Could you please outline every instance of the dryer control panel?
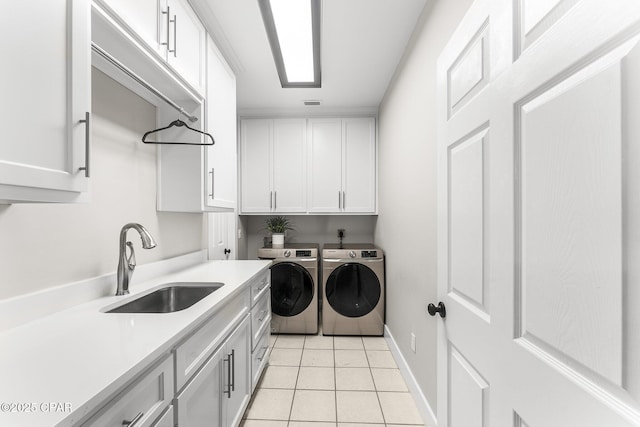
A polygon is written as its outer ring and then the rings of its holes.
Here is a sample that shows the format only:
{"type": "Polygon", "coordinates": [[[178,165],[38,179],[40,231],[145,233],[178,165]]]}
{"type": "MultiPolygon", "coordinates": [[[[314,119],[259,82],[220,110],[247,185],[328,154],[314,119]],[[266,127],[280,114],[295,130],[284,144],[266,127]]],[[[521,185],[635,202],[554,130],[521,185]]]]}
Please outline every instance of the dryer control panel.
{"type": "Polygon", "coordinates": [[[376,258],[378,257],[377,252],[376,250],[364,250],[362,251],[361,252],[361,258],[376,258]]]}

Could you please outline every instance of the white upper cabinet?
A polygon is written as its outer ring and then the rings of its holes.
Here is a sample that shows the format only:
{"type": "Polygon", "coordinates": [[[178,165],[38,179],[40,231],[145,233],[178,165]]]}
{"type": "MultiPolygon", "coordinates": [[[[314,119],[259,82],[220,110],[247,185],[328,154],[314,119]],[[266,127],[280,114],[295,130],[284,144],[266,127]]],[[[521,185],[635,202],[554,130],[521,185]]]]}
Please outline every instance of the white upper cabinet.
{"type": "Polygon", "coordinates": [[[167,0],[167,13],[162,13],[162,21],[168,30],[168,39],[167,60],[170,66],[200,93],[204,93],[206,78],[206,46],[207,34],[203,25],[186,0],[167,0]]]}
{"type": "Polygon", "coordinates": [[[161,17],[162,11],[166,12],[166,0],[138,0],[134,1],[128,0],[100,0],[106,2],[109,7],[129,28],[134,33],[145,43],[159,54],[165,57],[166,53],[166,41],[168,38],[167,24],[162,25],[164,45],[160,35],[162,21],[161,17]]]}
{"type": "Polygon", "coordinates": [[[236,106],[236,78],[211,39],[209,39],[207,53],[207,88],[206,109],[207,117],[206,124],[208,132],[215,138],[215,145],[207,148],[206,164],[206,205],[209,207],[234,209],[236,207],[237,193],[236,179],[237,173],[237,129],[236,106]]]}
{"type": "Polygon", "coordinates": [[[342,120],[343,166],[342,200],[341,207],[343,212],[354,213],[376,213],[377,162],[376,155],[375,122],[373,118],[351,118],[342,120]]]}
{"type": "Polygon", "coordinates": [[[242,197],[241,209],[243,213],[268,213],[272,212],[289,213],[304,213],[306,209],[306,119],[248,119],[241,122],[241,163],[242,197]]]}
{"type": "MultiPolygon", "coordinates": [[[[236,184],[237,164],[237,153],[236,89],[235,76],[211,40],[209,38],[208,61],[207,98],[203,104],[181,101],[182,106],[191,107],[188,112],[198,117],[198,121],[188,125],[200,130],[205,130],[213,136],[216,144],[208,146],[158,145],[158,187],[157,210],[162,211],[185,212],[222,211],[233,211],[237,204],[237,188],[236,184]]],[[[181,142],[210,143],[209,138],[203,139],[200,134],[181,128],[174,128],[171,132],[163,131],[163,139],[181,142]]],[[[176,118],[176,111],[164,107],[158,110],[158,123],[164,126],[176,118]]]]}
{"type": "Polygon", "coordinates": [[[32,2],[15,1],[5,3],[3,11],[9,18],[3,24],[3,34],[20,42],[3,42],[3,64],[0,85],[2,96],[0,111],[3,122],[3,136],[0,145],[0,202],[68,202],[81,201],[87,193],[90,170],[89,155],[89,136],[91,97],[90,74],[91,70],[90,51],[90,1],[62,1],[38,2],[36,14],[32,2]]]}
{"type": "Polygon", "coordinates": [[[308,131],[309,149],[309,213],[357,213],[372,214],[376,213],[376,163],[375,118],[346,118],[344,119],[309,119],[308,131]]]}
{"type": "Polygon", "coordinates": [[[186,0],[93,0],[107,5],[111,11],[127,28],[131,33],[155,52],[187,83],[200,94],[205,94],[206,72],[206,30],[186,0]]]}

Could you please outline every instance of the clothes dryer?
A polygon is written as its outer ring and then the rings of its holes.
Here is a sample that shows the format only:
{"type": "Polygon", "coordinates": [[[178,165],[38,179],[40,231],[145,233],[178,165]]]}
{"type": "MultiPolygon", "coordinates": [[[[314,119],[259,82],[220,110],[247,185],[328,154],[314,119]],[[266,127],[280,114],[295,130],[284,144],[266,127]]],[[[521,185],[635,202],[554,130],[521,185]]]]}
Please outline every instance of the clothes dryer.
{"type": "Polygon", "coordinates": [[[348,245],[326,244],[322,251],[323,287],[322,326],[323,335],[363,335],[382,336],[384,332],[385,306],[385,290],[384,255],[382,250],[370,244],[354,244],[348,245]]]}
{"type": "Polygon", "coordinates": [[[263,259],[270,259],[274,261],[271,267],[271,305],[272,311],[271,332],[275,334],[317,334],[319,325],[318,318],[318,261],[319,249],[317,244],[285,244],[285,248],[262,248],[258,250],[258,258],[263,259]]]}

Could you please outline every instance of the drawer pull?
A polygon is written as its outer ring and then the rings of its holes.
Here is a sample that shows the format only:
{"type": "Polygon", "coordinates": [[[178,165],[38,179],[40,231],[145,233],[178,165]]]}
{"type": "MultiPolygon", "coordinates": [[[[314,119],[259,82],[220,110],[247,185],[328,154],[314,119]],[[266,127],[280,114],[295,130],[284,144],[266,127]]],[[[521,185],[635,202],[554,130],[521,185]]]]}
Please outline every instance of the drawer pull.
{"type": "Polygon", "coordinates": [[[268,281],[264,281],[264,283],[263,281],[259,287],[258,286],[258,291],[260,291],[264,289],[268,284],[269,283],[268,281]]]}
{"type": "Polygon", "coordinates": [[[267,310],[263,310],[261,313],[261,317],[258,318],[258,321],[261,322],[265,319],[265,315],[267,314],[267,310]]]}
{"type": "Polygon", "coordinates": [[[143,412],[139,412],[131,421],[123,420],[122,422],[122,426],[129,427],[135,427],[135,426],[138,422],[142,418],[144,414],[143,412]]]}
{"type": "Polygon", "coordinates": [[[256,359],[261,362],[264,358],[267,352],[268,348],[268,346],[263,346],[262,349],[263,350],[261,355],[256,359]]]}

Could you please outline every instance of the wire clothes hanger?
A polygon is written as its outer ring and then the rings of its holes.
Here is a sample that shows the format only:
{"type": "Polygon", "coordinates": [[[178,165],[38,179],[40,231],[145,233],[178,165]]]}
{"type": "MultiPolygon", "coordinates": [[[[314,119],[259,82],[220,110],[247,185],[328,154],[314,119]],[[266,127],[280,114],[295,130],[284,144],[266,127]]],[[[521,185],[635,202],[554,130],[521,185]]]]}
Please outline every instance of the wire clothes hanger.
{"type": "Polygon", "coordinates": [[[185,145],[208,146],[216,144],[211,134],[199,130],[191,127],[186,123],[179,118],[172,122],[167,126],[146,132],[142,138],[142,142],[148,144],[162,144],[185,145]],[[194,143],[184,142],[162,141],[147,141],[146,138],[150,135],[173,127],[185,127],[190,130],[205,135],[205,141],[207,136],[211,141],[211,143],[194,143]]]}

